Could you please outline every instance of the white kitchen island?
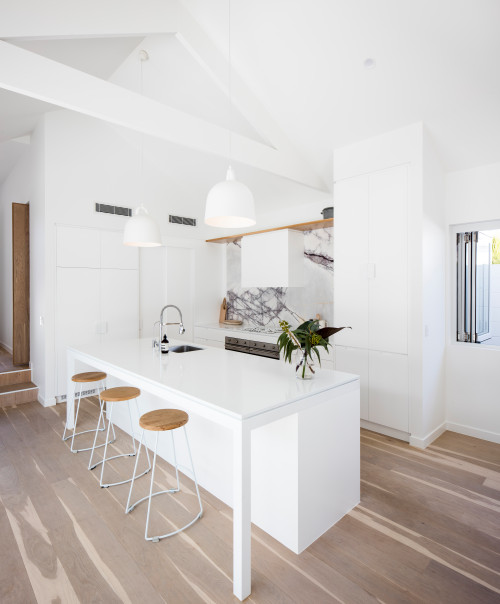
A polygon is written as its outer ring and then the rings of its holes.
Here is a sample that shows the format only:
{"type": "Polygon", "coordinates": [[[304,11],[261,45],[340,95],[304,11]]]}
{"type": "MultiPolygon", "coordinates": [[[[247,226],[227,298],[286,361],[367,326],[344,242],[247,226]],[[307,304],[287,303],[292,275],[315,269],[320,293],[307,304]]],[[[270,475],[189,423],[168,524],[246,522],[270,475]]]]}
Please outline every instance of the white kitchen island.
{"type": "MultiPolygon", "coordinates": [[[[232,435],[232,477],[233,531],[233,593],[242,601],[251,593],[251,519],[297,553],[303,550],[359,502],[359,398],[360,388],[358,375],[320,369],[312,381],[297,380],[292,366],[281,361],[208,347],[196,351],[163,355],[152,348],[150,339],[142,340],[122,340],[68,349],[67,428],[74,426],[74,386],[70,377],[82,369],[82,365],[104,371],[110,376],[162,399],[162,406],[179,408],[228,429],[232,435]]],[[[209,433],[203,445],[208,448],[212,445],[209,433]]]]}

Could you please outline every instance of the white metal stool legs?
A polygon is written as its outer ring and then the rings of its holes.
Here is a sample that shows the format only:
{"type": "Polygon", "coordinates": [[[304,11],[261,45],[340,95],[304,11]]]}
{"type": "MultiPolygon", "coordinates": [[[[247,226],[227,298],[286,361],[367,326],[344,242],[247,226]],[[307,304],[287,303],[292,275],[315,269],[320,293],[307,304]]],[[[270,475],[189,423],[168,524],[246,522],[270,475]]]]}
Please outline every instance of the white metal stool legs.
{"type": "MultiPolygon", "coordinates": [[[[99,448],[104,446],[106,451],[106,444],[113,444],[116,440],[116,436],[114,428],[114,425],[111,425],[113,436],[111,442],[109,439],[109,419],[108,422],[108,429],[106,437],[106,442],[99,445],[96,444],[97,440],[98,433],[96,431],[89,461],[88,468],[90,470],[94,469],[98,464],[92,465],[93,457],[95,449],[99,448]]],[[[98,422],[100,426],[101,418],[102,416],[103,424],[105,427],[106,408],[106,402],[102,400],[99,395],[100,407],[100,414],[98,422]]]]}
{"type": "MultiPolygon", "coordinates": [[[[111,486],[114,486],[131,482],[134,478],[138,478],[151,470],[151,464],[148,451],[147,453],[148,468],[139,475],[125,480],[111,483],[103,483],[105,462],[121,457],[131,457],[135,456],[137,452],[135,443],[134,430],[130,408],[130,401],[126,401],[129,407],[129,416],[133,447],[133,452],[115,455],[107,458],[107,451],[109,440],[110,427],[114,428],[112,421],[113,402],[110,402],[110,407],[106,440],[104,444],[104,454],[103,459],[91,466],[89,462],[89,469],[93,469],[101,464],[100,485],[103,488],[107,488],[111,486]]],[[[137,399],[135,399],[136,403],[136,410],[138,415],[138,410],[137,399]]],[[[137,457],[135,466],[137,466],[137,457]]]]}
{"type": "Polygon", "coordinates": [[[202,516],[203,510],[201,499],[197,482],[193,463],[187,434],[185,426],[183,426],[194,481],[200,509],[196,517],[184,526],[174,531],[165,534],[152,537],[148,537],[151,502],[152,497],[162,494],[179,492],[180,488],[178,469],[175,450],[175,445],[173,431],[171,431],[177,482],[177,488],[157,492],[153,493],[153,487],[158,445],[159,431],[156,432],[155,446],[149,494],[130,505],[130,501],[135,479],[135,475],[141,447],[144,439],[144,429],[142,433],[133,476],[129,492],[126,508],[126,513],[130,512],[140,503],[148,499],[148,505],[145,532],[145,539],[148,541],[157,542],[161,539],[169,537],[181,532],[193,524],[202,516]]]}
{"type": "MultiPolygon", "coordinates": [[[[76,453],[93,449],[93,447],[89,447],[85,448],[77,449],[74,448],[74,437],[87,433],[95,432],[96,437],[98,431],[104,431],[106,427],[103,420],[103,426],[104,427],[100,428],[101,414],[99,416],[99,420],[96,428],[82,431],[76,433],[76,427],[77,425],[82,393],[84,383],[80,383],[80,389],[76,412],[75,417],[74,428],[71,434],[66,435],[67,428],[65,424],[64,434],[63,432],[62,440],[65,441],[71,438],[71,445],[70,449],[72,453],[76,453]]],[[[104,382],[102,382],[100,386],[98,386],[99,396],[104,387],[104,382]]],[[[100,400],[101,406],[102,408],[102,404],[100,400]]]]}

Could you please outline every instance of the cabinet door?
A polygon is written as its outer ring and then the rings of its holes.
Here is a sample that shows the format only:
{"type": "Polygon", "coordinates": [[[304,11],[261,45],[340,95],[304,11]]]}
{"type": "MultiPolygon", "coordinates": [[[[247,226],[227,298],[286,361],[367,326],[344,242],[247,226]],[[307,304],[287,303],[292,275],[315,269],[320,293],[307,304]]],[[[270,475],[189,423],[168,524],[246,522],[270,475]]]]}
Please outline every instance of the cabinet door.
{"type": "Polygon", "coordinates": [[[338,346],[335,347],[335,358],[336,356],[335,367],[336,370],[356,374],[360,376],[360,409],[361,419],[369,420],[369,355],[368,350],[350,347],[338,346]]]}
{"type": "MultiPolygon", "coordinates": [[[[192,341],[193,337],[194,323],[194,249],[168,246],[166,252],[166,271],[167,297],[168,303],[178,306],[182,313],[184,326],[186,331],[184,336],[179,334],[178,326],[174,325],[168,328],[168,334],[174,339],[183,339],[192,341]]],[[[164,315],[164,320],[175,322],[179,321],[179,316],[176,310],[169,308],[164,315]]]]}
{"type": "Polygon", "coordinates": [[[149,248],[142,248],[140,255],[140,321],[141,329],[140,338],[146,337],[157,338],[159,334],[159,326],[154,324],[160,319],[160,311],[167,303],[167,288],[166,247],[153,247],[149,248]]]}
{"type": "Polygon", "coordinates": [[[370,302],[369,307],[369,349],[405,354],[407,350],[408,291],[407,260],[408,253],[407,234],[407,216],[408,178],[406,166],[399,166],[370,175],[370,194],[369,217],[370,224],[369,245],[370,278],[369,285],[370,302]]]}
{"type": "Polygon", "coordinates": [[[57,226],[56,247],[57,266],[61,267],[100,268],[100,242],[101,234],[99,230],[89,228],[62,226],[57,226]]]}
{"type": "Polygon", "coordinates": [[[101,231],[101,268],[132,269],[139,269],[139,251],[137,247],[123,245],[123,232],[111,231],[101,231]]]}
{"type": "Polygon", "coordinates": [[[138,270],[103,269],[100,271],[101,277],[101,319],[103,326],[103,338],[137,338],[139,334],[139,281],[138,270]]]}
{"type": "Polygon", "coordinates": [[[345,330],[335,335],[335,342],[341,345],[368,348],[369,313],[368,308],[369,303],[367,269],[369,253],[368,248],[368,227],[369,179],[367,175],[336,182],[334,191],[335,209],[334,250],[334,321],[336,326],[351,326],[353,330],[345,330]]]}
{"type": "Polygon", "coordinates": [[[56,277],[56,321],[55,328],[56,350],[56,395],[66,394],[66,346],[75,346],[98,342],[100,338],[99,332],[100,312],[100,269],[72,268],[57,268],[56,277]]]}
{"type": "Polygon", "coordinates": [[[404,355],[374,351],[369,351],[369,421],[409,433],[409,404],[408,381],[408,356],[404,355]]]}

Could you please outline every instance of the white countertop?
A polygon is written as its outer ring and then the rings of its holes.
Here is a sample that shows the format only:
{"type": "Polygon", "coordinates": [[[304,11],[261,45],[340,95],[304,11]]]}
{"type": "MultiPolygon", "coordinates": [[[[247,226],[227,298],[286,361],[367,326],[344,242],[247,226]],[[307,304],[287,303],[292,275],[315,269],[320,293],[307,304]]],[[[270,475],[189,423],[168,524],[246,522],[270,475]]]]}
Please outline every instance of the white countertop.
{"type": "MultiPolygon", "coordinates": [[[[157,349],[153,350],[150,339],[113,340],[100,344],[78,346],[72,349],[89,357],[85,362],[91,365],[92,358],[97,359],[130,373],[132,385],[134,375],[162,384],[166,389],[196,400],[239,419],[245,419],[290,403],[358,380],[359,376],[352,374],[319,368],[315,377],[308,381],[296,379],[293,366],[282,361],[193,344],[203,350],[184,353],[161,354],[157,349]]],[[[170,340],[170,346],[190,342],[170,340]]]]}
{"type": "Polygon", "coordinates": [[[251,331],[254,326],[248,325],[244,325],[217,323],[199,323],[194,326],[197,327],[220,330],[225,331],[235,331],[247,334],[254,336],[259,335],[272,336],[276,336],[276,340],[282,331],[279,327],[275,327],[275,332],[257,331],[251,331]]]}

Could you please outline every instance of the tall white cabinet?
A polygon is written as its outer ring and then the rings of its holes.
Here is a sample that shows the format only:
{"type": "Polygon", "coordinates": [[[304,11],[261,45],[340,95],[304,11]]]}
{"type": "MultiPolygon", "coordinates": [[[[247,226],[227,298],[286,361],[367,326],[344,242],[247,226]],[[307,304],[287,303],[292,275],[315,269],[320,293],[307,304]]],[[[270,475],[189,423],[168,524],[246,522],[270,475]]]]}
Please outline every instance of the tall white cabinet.
{"type": "Polygon", "coordinates": [[[139,258],[137,249],[123,246],[121,232],[69,226],[57,226],[56,308],[55,322],[56,370],[56,395],[66,394],[66,346],[102,341],[109,338],[126,338],[139,337],[139,258]]]}
{"type": "Polygon", "coordinates": [[[335,336],[337,369],[361,375],[361,418],[371,423],[396,430],[404,435],[409,433],[408,336],[408,230],[409,170],[407,164],[392,167],[339,180],[335,184],[335,234],[334,309],[336,325],[350,325],[353,330],[344,330],[335,336]]]}

